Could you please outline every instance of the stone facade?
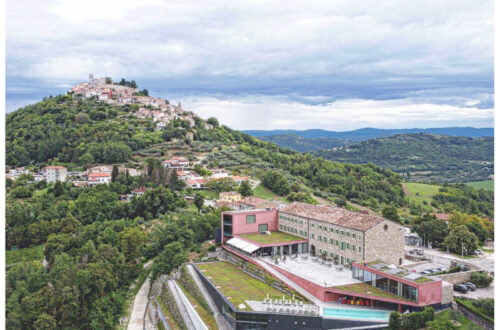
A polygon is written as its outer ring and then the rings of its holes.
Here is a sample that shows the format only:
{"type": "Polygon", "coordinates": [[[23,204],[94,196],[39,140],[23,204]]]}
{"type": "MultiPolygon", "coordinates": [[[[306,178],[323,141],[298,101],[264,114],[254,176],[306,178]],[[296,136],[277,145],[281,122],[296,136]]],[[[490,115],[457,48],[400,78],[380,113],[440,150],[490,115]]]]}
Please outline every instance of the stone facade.
{"type": "Polygon", "coordinates": [[[465,282],[470,282],[471,279],[471,275],[473,271],[466,271],[464,272],[460,272],[448,274],[436,275],[436,277],[437,277],[452,284],[457,284],[465,282]]]}
{"type": "Polygon", "coordinates": [[[310,219],[296,215],[287,213],[280,211],[278,218],[278,230],[309,239],[309,251],[313,252],[317,255],[324,255],[326,252],[326,257],[330,259],[336,259],[342,264],[347,264],[354,261],[379,260],[400,265],[404,257],[404,232],[403,227],[390,221],[384,221],[365,232],[363,231],[337,225],[317,220],[310,219]]]}
{"type": "Polygon", "coordinates": [[[404,232],[404,227],[391,221],[385,220],[365,232],[365,247],[364,260],[369,261],[378,260],[397,265],[402,265],[404,258],[405,245],[404,232]]]}

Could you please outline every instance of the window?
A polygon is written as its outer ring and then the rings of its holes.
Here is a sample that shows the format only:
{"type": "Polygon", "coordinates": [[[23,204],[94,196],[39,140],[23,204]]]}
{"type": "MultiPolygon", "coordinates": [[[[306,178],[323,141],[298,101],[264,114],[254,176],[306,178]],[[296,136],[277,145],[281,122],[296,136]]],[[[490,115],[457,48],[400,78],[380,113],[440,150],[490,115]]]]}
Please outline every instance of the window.
{"type": "Polygon", "coordinates": [[[361,240],[361,234],[359,234],[358,237],[359,240],[361,240]]]}
{"type": "Polygon", "coordinates": [[[322,228],[321,224],[320,226],[319,224],[318,229],[321,230],[322,228]]]}
{"type": "Polygon", "coordinates": [[[339,234],[339,229],[336,229],[336,234],[339,234]]]}
{"type": "Polygon", "coordinates": [[[319,234],[318,236],[318,240],[321,241],[322,239],[322,238],[319,234]]]}
{"type": "Polygon", "coordinates": [[[338,248],[339,246],[339,241],[337,240],[336,239],[335,244],[338,248]]]}
{"type": "Polygon", "coordinates": [[[258,228],[259,232],[264,232],[268,231],[268,225],[266,224],[259,224],[258,228]]]}
{"type": "Polygon", "coordinates": [[[349,237],[350,237],[350,233],[348,232],[346,232],[346,236],[349,237]]]}
{"type": "Polygon", "coordinates": [[[314,239],[314,235],[315,234],[311,233],[311,239],[314,239]]]}
{"type": "Polygon", "coordinates": [[[256,219],[255,215],[247,215],[246,218],[246,222],[247,224],[254,223],[255,223],[256,219]]]}
{"type": "Polygon", "coordinates": [[[355,251],[356,251],[356,246],[354,245],[352,245],[352,250],[355,251]]]}
{"type": "Polygon", "coordinates": [[[361,253],[361,246],[357,247],[359,248],[359,253],[361,253]]]}
{"type": "Polygon", "coordinates": [[[333,241],[335,240],[331,239],[330,240],[330,244],[333,244],[333,241]]]}
{"type": "Polygon", "coordinates": [[[328,229],[325,225],[324,230],[328,232],[328,229]]]}
{"type": "Polygon", "coordinates": [[[350,248],[350,244],[348,243],[346,244],[348,251],[350,248]]]}
{"type": "Polygon", "coordinates": [[[344,236],[344,231],[341,231],[341,235],[344,236]]]}
{"type": "Polygon", "coordinates": [[[327,242],[327,237],[323,237],[323,242],[327,243],[325,242],[327,242]]]}
{"type": "Polygon", "coordinates": [[[334,230],[333,228],[334,227],[330,228],[330,232],[332,232],[333,234],[334,230]]]}

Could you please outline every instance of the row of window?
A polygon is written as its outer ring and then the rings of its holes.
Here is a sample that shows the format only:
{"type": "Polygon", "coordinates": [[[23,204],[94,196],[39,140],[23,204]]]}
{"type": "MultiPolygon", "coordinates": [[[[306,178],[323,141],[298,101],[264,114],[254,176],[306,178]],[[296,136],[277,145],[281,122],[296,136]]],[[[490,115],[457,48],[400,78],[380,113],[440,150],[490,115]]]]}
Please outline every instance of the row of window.
{"type": "MultiPolygon", "coordinates": [[[[334,245],[344,251],[345,250],[351,250],[355,252],[356,250],[356,245],[341,241],[332,239],[330,237],[329,242],[332,245],[334,245]]],[[[325,243],[328,241],[328,238],[320,235],[317,236],[317,241],[325,243]]],[[[311,239],[314,239],[315,235],[311,232],[311,239]]],[[[361,253],[361,246],[358,246],[358,252],[361,253]]]]}
{"type": "Polygon", "coordinates": [[[306,231],[298,230],[298,229],[283,225],[279,224],[279,230],[290,233],[294,234],[307,238],[307,233],[306,231]]]}
{"type": "MultiPolygon", "coordinates": [[[[327,232],[330,231],[331,233],[335,233],[339,235],[348,237],[356,238],[356,233],[352,233],[347,231],[341,230],[337,228],[338,229],[324,225],[319,225],[317,226],[318,230],[322,230],[327,232]]],[[[357,234],[359,240],[361,240],[362,239],[361,234],[357,234]]],[[[313,223],[310,224],[311,228],[315,228],[315,224],[313,223]]]]}
{"type": "Polygon", "coordinates": [[[306,224],[304,223],[306,222],[298,219],[283,215],[279,215],[279,219],[282,220],[289,221],[294,223],[298,223],[298,224],[302,225],[306,224]]]}

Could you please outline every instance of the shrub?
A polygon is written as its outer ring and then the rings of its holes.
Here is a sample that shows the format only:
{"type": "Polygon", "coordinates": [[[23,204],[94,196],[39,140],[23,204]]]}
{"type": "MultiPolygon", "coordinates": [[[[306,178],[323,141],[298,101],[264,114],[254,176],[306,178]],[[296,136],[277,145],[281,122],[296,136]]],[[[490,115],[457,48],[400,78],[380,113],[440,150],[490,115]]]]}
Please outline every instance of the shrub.
{"type": "Polygon", "coordinates": [[[491,283],[493,281],[493,277],[484,272],[473,272],[471,275],[471,282],[475,284],[478,287],[488,287],[491,283]]]}
{"type": "Polygon", "coordinates": [[[400,324],[401,322],[401,314],[397,312],[391,312],[389,320],[389,329],[393,330],[397,330],[401,328],[400,324]]]}
{"type": "Polygon", "coordinates": [[[455,320],[456,321],[460,319],[463,315],[459,310],[451,310],[449,314],[451,320],[455,320]]]}

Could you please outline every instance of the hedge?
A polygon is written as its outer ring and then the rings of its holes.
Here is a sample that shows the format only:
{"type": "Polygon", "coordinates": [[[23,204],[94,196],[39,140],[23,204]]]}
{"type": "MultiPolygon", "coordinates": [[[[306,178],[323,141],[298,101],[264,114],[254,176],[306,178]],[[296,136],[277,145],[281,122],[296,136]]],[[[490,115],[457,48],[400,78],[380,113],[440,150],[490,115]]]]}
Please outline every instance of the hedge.
{"type": "Polygon", "coordinates": [[[490,317],[485,314],[479,309],[476,307],[471,304],[473,303],[468,304],[468,303],[462,300],[458,299],[454,300],[460,305],[469,311],[477,315],[486,321],[490,322],[490,323],[494,324],[494,319],[490,317]]]}

